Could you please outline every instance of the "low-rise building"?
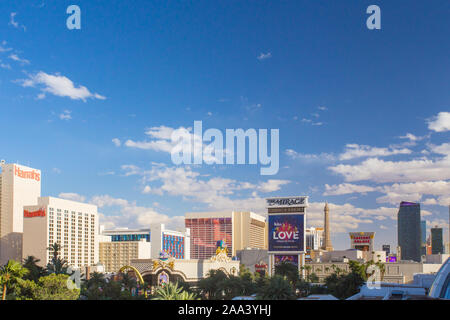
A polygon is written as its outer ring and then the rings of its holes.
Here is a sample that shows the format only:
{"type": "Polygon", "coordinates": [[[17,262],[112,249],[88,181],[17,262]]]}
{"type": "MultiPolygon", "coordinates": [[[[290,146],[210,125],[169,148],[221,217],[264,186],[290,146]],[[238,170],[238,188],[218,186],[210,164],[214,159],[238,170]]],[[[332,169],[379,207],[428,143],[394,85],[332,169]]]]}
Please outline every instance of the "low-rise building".
{"type": "Polygon", "coordinates": [[[118,272],[122,267],[129,265],[133,259],[149,259],[151,251],[151,243],[147,242],[145,238],[140,239],[142,240],[136,241],[104,241],[99,243],[99,258],[104,267],[106,273],[114,272],[118,272]]]}
{"type": "Polygon", "coordinates": [[[246,248],[242,250],[237,250],[236,254],[237,258],[240,262],[241,266],[248,268],[252,272],[258,272],[262,273],[267,274],[269,261],[268,250],[250,248],[246,248]]]}
{"type": "Polygon", "coordinates": [[[169,282],[177,282],[181,281],[195,285],[201,279],[207,276],[211,270],[220,270],[229,275],[238,275],[240,267],[240,261],[230,259],[227,255],[227,248],[218,246],[215,255],[209,259],[176,259],[162,255],[159,259],[135,259],[131,261],[131,266],[137,269],[145,281],[153,288],[157,287],[169,282]]]}
{"type": "MultiPolygon", "coordinates": [[[[437,263],[431,264],[429,263],[405,262],[390,263],[384,263],[385,270],[383,278],[383,282],[402,284],[407,284],[412,282],[415,274],[435,274],[439,269],[442,264],[437,263]]],[[[319,278],[319,282],[323,282],[326,277],[336,272],[345,273],[350,272],[349,264],[348,262],[353,259],[346,259],[344,261],[338,262],[307,263],[306,266],[308,268],[307,272],[316,274],[319,278]]]]}

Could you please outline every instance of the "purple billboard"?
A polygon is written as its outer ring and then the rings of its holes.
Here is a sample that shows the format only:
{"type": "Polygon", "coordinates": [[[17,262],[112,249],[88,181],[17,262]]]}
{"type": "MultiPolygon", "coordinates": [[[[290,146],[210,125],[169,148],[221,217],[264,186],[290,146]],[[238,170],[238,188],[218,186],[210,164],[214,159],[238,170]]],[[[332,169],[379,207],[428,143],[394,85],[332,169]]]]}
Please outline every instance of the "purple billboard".
{"type": "Polygon", "coordinates": [[[300,252],[304,251],[304,214],[291,214],[289,215],[269,215],[269,251],[276,252],[300,252]]]}

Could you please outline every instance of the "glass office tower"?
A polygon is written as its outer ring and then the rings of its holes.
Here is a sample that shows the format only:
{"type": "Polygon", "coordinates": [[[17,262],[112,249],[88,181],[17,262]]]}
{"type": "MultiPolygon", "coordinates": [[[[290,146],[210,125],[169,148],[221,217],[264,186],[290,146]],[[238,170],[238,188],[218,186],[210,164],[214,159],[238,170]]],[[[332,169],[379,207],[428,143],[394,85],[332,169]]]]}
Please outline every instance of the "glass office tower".
{"type": "Polygon", "coordinates": [[[420,205],[419,203],[405,202],[401,202],[398,214],[398,244],[401,249],[401,260],[411,260],[419,262],[421,261],[421,224],[420,205]]]}
{"type": "Polygon", "coordinates": [[[431,238],[432,254],[443,254],[444,252],[443,239],[443,230],[442,228],[434,227],[436,228],[431,228],[431,238]]]}

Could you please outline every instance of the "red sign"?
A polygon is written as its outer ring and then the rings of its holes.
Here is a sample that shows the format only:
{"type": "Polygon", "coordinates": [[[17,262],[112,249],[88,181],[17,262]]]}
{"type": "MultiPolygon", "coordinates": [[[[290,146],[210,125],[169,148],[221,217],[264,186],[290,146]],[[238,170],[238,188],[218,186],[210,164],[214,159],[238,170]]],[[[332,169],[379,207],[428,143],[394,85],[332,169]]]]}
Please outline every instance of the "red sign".
{"type": "Polygon", "coordinates": [[[40,217],[45,217],[46,213],[44,208],[41,208],[36,211],[32,211],[24,210],[24,216],[25,218],[40,217]]]}
{"type": "Polygon", "coordinates": [[[26,179],[30,179],[38,181],[40,181],[40,173],[39,173],[35,170],[29,171],[25,171],[16,166],[14,166],[15,171],[14,172],[15,176],[17,176],[26,179]]]}

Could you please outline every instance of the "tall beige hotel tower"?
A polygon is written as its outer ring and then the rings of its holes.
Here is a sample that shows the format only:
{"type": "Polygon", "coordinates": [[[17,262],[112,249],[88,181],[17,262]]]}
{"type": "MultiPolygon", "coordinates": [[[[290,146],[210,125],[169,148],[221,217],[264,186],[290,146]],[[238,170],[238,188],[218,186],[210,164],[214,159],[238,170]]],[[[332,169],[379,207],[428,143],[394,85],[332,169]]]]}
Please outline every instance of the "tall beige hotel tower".
{"type": "Polygon", "coordinates": [[[9,259],[13,259],[17,261],[22,261],[23,223],[23,206],[37,203],[37,199],[41,194],[41,171],[39,170],[16,164],[6,164],[3,159],[0,164],[1,171],[0,178],[0,265],[5,264],[9,259]]]}

